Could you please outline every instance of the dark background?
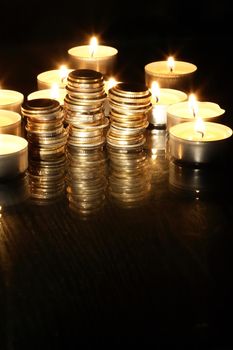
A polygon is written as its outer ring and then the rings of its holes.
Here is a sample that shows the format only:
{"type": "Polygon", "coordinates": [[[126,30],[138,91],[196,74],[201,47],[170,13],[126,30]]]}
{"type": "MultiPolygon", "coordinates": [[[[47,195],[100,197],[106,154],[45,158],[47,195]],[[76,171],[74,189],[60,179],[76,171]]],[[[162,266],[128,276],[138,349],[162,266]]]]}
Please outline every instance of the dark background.
{"type": "Polygon", "coordinates": [[[149,62],[166,59],[171,53],[176,59],[191,62],[198,66],[195,89],[200,93],[200,99],[215,99],[218,103],[229,104],[225,91],[230,87],[232,74],[232,36],[231,32],[232,10],[231,2],[226,0],[216,2],[208,1],[164,1],[160,0],[132,2],[122,1],[69,1],[60,3],[51,1],[40,1],[19,1],[15,3],[7,1],[1,2],[0,39],[1,48],[0,63],[0,83],[2,87],[19,90],[26,95],[37,89],[36,82],[36,76],[43,71],[56,68],[62,63],[68,63],[68,49],[74,46],[89,43],[90,36],[94,34],[98,36],[99,43],[116,47],[118,51],[118,63],[116,69],[116,75],[119,80],[132,80],[144,81],[144,66],[149,62]],[[218,86],[216,91],[212,88],[218,86]],[[223,94],[218,92],[223,90],[223,94]]]}

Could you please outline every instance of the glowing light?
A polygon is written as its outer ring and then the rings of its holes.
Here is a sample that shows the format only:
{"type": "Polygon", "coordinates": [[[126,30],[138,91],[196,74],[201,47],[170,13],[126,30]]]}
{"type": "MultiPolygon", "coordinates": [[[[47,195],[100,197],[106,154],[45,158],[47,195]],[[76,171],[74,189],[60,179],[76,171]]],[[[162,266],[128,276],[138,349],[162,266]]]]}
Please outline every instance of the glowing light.
{"type": "Polygon", "coordinates": [[[92,37],[90,41],[89,47],[89,51],[92,58],[93,57],[97,50],[98,44],[97,38],[96,37],[92,37]]]}
{"type": "Polygon", "coordinates": [[[61,79],[61,83],[62,82],[67,78],[69,72],[68,68],[64,65],[61,65],[59,69],[59,75],[61,79]]]}
{"type": "Polygon", "coordinates": [[[153,81],[151,86],[152,102],[155,101],[157,103],[159,101],[160,93],[160,88],[158,82],[153,81]]]}
{"type": "Polygon", "coordinates": [[[196,123],[195,121],[195,125],[194,127],[196,132],[201,134],[202,139],[204,137],[205,127],[204,123],[202,119],[203,118],[197,118],[196,123]]]}
{"type": "Polygon", "coordinates": [[[189,96],[188,103],[190,109],[192,113],[194,118],[197,116],[198,111],[198,107],[196,97],[194,94],[190,94],[189,96]]]}
{"type": "Polygon", "coordinates": [[[175,65],[175,61],[173,57],[171,56],[169,57],[168,57],[167,61],[168,67],[171,73],[172,72],[173,72],[175,65]]]}
{"type": "Polygon", "coordinates": [[[57,83],[53,83],[50,90],[50,95],[52,99],[58,99],[60,94],[59,91],[59,85],[57,83]]]}

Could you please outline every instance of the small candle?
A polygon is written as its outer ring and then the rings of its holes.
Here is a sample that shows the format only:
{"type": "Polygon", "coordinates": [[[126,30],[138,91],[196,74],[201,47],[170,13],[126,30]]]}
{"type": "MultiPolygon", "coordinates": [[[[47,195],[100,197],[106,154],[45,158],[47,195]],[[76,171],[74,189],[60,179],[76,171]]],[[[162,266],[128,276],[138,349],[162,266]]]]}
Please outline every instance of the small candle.
{"type": "Polygon", "coordinates": [[[115,64],[116,58],[118,51],[117,49],[110,46],[98,45],[97,39],[94,36],[90,41],[89,45],[78,46],[68,49],[68,53],[72,61],[72,62],[76,69],[88,69],[95,70],[100,72],[104,75],[111,75],[115,64]]]}
{"type": "Polygon", "coordinates": [[[181,91],[175,89],[161,88],[160,88],[158,83],[157,82],[153,82],[151,88],[151,93],[152,99],[151,97],[152,106],[153,106],[151,114],[149,116],[149,122],[154,125],[157,126],[162,126],[167,124],[167,110],[170,105],[183,101],[187,100],[187,94],[181,91]]]}
{"type": "Polygon", "coordinates": [[[57,100],[61,105],[64,105],[64,99],[67,93],[66,89],[64,88],[59,88],[58,84],[56,83],[54,83],[50,89],[43,89],[35,91],[31,93],[27,96],[28,101],[29,100],[41,98],[49,98],[57,100]]]}
{"type": "Polygon", "coordinates": [[[197,66],[191,63],[182,61],[175,61],[173,57],[169,57],[167,61],[160,61],[152,62],[148,64],[144,67],[145,71],[145,81],[147,86],[151,86],[152,82],[156,80],[162,87],[167,88],[171,88],[185,90],[189,87],[193,73],[197,70],[197,66]]]}
{"type": "Polygon", "coordinates": [[[28,166],[28,144],[27,140],[22,137],[14,135],[6,134],[0,134],[0,178],[2,179],[14,177],[23,173],[27,170],[28,166]]]}
{"type": "Polygon", "coordinates": [[[181,123],[185,122],[194,121],[196,117],[200,117],[205,121],[220,122],[222,117],[225,112],[225,110],[221,108],[218,104],[212,102],[196,101],[195,95],[191,95],[188,101],[181,102],[168,107],[167,114],[167,125],[168,131],[171,126],[181,123]]]}
{"type": "Polygon", "coordinates": [[[220,123],[206,122],[200,122],[200,118],[197,122],[187,122],[175,125],[170,128],[168,144],[170,156],[175,159],[182,162],[193,163],[199,164],[200,163],[208,163],[220,161],[224,159],[229,149],[229,143],[232,138],[232,129],[220,123]]]}
{"type": "Polygon", "coordinates": [[[65,89],[67,82],[67,78],[68,74],[74,69],[69,69],[64,65],[62,65],[59,69],[49,70],[38,74],[37,79],[37,84],[38,90],[45,89],[50,89],[54,83],[58,85],[59,88],[63,88],[65,89]]]}
{"type": "Polygon", "coordinates": [[[0,110],[0,134],[9,134],[16,135],[20,136],[21,132],[21,115],[18,113],[13,111],[7,110],[0,110]]]}
{"type": "Polygon", "coordinates": [[[24,95],[21,93],[17,91],[4,89],[0,89],[0,109],[15,111],[15,112],[20,113],[22,104],[24,99],[24,95]]]}

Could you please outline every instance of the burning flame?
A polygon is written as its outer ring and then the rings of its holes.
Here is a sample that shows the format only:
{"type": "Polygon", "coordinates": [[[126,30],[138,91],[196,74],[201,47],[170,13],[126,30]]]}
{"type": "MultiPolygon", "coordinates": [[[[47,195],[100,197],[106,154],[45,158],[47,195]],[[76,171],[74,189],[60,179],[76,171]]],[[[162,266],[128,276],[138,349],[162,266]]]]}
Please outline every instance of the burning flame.
{"type": "Polygon", "coordinates": [[[194,118],[197,116],[198,112],[198,107],[196,97],[194,94],[190,94],[189,97],[188,101],[189,107],[192,113],[194,118]]]}
{"type": "Polygon", "coordinates": [[[158,82],[154,82],[156,81],[152,82],[151,88],[152,100],[152,101],[155,100],[156,104],[159,100],[160,94],[160,88],[158,82]]]}
{"type": "Polygon", "coordinates": [[[59,69],[59,75],[61,79],[61,83],[62,82],[67,78],[68,74],[68,69],[65,65],[61,65],[59,69]]]}
{"type": "Polygon", "coordinates": [[[53,83],[50,90],[50,95],[52,99],[58,99],[60,94],[59,91],[59,87],[57,83],[53,83]]]}
{"type": "Polygon", "coordinates": [[[194,125],[195,132],[200,133],[202,138],[204,137],[205,126],[203,121],[202,118],[199,117],[199,119],[198,117],[195,123],[195,127],[194,125]]]}
{"type": "Polygon", "coordinates": [[[168,57],[167,61],[168,67],[171,73],[172,72],[173,72],[175,64],[175,61],[173,57],[171,56],[169,57],[168,57]]]}
{"type": "Polygon", "coordinates": [[[89,48],[90,53],[91,57],[93,57],[97,50],[98,44],[97,38],[96,37],[92,37],[90,41],[89,48]]]}

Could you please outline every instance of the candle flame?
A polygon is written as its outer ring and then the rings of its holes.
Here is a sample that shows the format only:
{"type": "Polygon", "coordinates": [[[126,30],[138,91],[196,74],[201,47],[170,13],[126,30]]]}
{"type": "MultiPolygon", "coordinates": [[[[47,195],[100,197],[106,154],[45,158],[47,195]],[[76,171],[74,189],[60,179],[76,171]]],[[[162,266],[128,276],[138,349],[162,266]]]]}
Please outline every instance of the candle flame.
{"type": "Polygon", "coordinates": [[[203,121],[202,118],[199,117],[199,119],[198,117],[195,123],[195,127],[194,125],[195,132],[200,133],[202,138],[204,137],[205,126],[203,121]]]}
{"type": "Polygon", "coordinates": [[[67,78],[68,74],[68,72],[69,72],[67,67],[65,65],[61,65],[59,69],[59,75],[61,79],[61,83],[62,82],[67,78]]]}
{"type": "Polygon", "coordinates": [[[198,111],[198,107],[196,97],[194,94],[190,94],[189,97],[188,101],[189,107],[192,113],[194,118],[197,116],[198,111]]]}
{"type": "Polygon", "coordinates": [[[152,100],[155,100],[156,104],[159,100],[160,94],[160,88],[158,82],[153,81],[151,87],[152,100]]]}
{"type": "Polygon", "coordinates": [[[96,52],[98,46],[98,42],[96,37],[92,37],[90,41],[89,49],[91,57],[93,57],[96,52]]]}
{"type": "Polygon", "coordinates": [[[57,83],[53,83],[50,90],[50,95],[52,99],[58,99],[60,94],[59,91],[59,87],[57,83]]]}
{"type": "Polygon", "coordinates": [[[172,72],[173,72],[175,64],[175,61],[173,57],[171,56],[169,57],[168,57],[167,61],[168,67],[171,73],[172,72]]]}

